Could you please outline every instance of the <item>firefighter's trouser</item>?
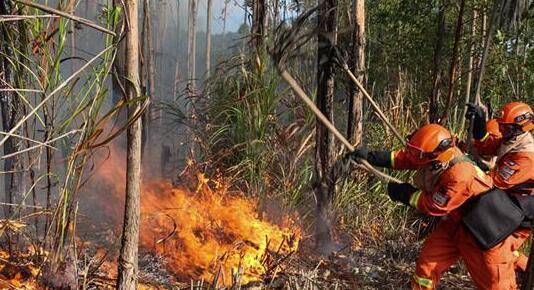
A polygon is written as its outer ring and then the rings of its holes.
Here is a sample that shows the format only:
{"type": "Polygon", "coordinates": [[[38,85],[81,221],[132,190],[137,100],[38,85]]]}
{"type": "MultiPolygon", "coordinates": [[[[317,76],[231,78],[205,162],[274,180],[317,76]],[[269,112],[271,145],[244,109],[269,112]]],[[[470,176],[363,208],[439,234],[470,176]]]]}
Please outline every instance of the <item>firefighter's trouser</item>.
{"type": "Polygon", "coordinates": [[[416,270],[412,280],[412,289],[435,289],[443,272],[460,259],[464,261],[474,283],[478,289],[491,290],[500,290],[517,289],[515,273],[515,268],[521,268],[526,261],[524,256],[520,255],[517,251],[528,234],[514,233],[496,246],[486,251],[482,251],[468,231],[463,227],[459,221],[446,220],[440,222],[437,228],[432,232],[424,243],[422,250],[416,264],[416,270]]]}

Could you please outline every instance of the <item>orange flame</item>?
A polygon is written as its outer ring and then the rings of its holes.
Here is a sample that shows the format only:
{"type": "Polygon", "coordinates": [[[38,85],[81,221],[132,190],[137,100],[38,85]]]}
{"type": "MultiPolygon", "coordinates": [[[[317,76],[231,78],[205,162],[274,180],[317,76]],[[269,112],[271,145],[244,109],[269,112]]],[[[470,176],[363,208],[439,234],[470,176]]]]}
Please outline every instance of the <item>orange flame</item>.
{"type": "MultiPolygon", "coordinates": [[[[199,279],[211,281],[218,275],[218,283],[227,285],[232,283],[235,274],[239,271],[242,284],[261,279],[268,269],[268,264],[273,262],[273,256],[283,256],[296,251],[300,237],[300,230],[294,227],[291,219],[287,218],[284,228],[263,220],[258,216],[257,201],[242,195],[228,192],[223,182],[211,180],[201,173],[191,174],[197,183],[195,191],[182,187],[176,187],[167,181],[151,181],[143,183],[141,197],[141,212],[142,218],[140,240],[141,246],[163,257],[167,268],[173,272],[180,280],[199,279]],[[214,184],[214,189],[210,188],[209,184],[214,184]]],[[[124,192],[124,155],[112,149],[110,157],[98,170],[98,178],[111,185],[114,192],[103,205],[104,211],[110,211],[114,200],[120,200],[124,192]]],[[[117,204],[112,212],[117,212],[117,204]]]]}

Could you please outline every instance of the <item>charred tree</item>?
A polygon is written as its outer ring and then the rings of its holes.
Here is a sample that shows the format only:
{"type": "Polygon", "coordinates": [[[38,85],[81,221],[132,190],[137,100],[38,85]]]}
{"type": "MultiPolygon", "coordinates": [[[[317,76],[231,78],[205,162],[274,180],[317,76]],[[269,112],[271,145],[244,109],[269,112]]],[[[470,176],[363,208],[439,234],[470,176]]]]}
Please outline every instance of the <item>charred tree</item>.
{"type": "MultiPolygon", "coordinates": [[[[330,252],[332,243],[332,223],[331,219],[332,201],[335,189],[331,174],[331,170],[334,160],[334,137],[322,123],[317,119],[316,126],[315,168],[316,182],[314,188],[317,204],[316,210],[315,233],[316,249],[322,252],[326,253],[330,252]]],[[[318,38],[317,73],[317,93],[316,102],[317,106],[329,121],[333,123],[333,104],[335,72],[334,61],[334,51],[333,47],[337,42],[337,0],[325,0],[319,5],[318,16],[318,38]]]]}
{"type": "Polygon", "coordinates": [[[438,16],[438,22],[437,37],[434,50],[433,64],[432,85],[431,93],[429,103],[429,123],[437,123],[439,116],[439,101],[440,97],[441,75],[441,66],[443,50],[443,46],[445,34],[445,15],[447,3],[447,0],[440,0],[440,8],[438,16]]]}
{"type": "MultiPolygon", "coordinates": [[[[124,217],[122,240],[118,266],[117,289],[129,290],[137,288],[138,264],[138,247],[140,215],[141,147],[141,134],[142,126],[141,119],[137,119],[127,128],[127,144],[126,193],[124,217]]],[[[138,29],[138,4],[137,0],[125,1],[125,11],[128,22],[126,29],[125,46],[125,78],[128,80],[125,85],[128,100],[133,101],[128,107],[128,112],[129,118],[133,118],[137,114],[140,107],[134,100],[139,97],[139,52],[138,29]]]]}
{"type": "MultiPolygon", "coordinates": [[[[365,0],[353,0],[353,16],[354,22],[352,26],[351,47],[352,56],[350,59],[350,67],[354,74],[358,79],[360,83],[364,84],[365,70],[365,49],[366,45],[365,24],[365,0]]],[[[363,119],[363,93],[355,87],[355,85],[351,83],[349,94],[348,122],[347,131],[348,140],[353,144],[358,144],[362,142],[363,127],[362,123],[363,119]]]]}

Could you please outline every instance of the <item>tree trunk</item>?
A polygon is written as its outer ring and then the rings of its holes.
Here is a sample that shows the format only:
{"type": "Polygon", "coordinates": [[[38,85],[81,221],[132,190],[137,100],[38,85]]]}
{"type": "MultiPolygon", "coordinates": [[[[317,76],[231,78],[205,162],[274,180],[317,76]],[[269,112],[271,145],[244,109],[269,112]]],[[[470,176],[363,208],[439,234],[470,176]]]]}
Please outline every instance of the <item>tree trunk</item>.
{"type": "MultiPolygon", "coordinates": [[[[351,69],[360,82],[363,84],[365,75],[365,49],[366,45],[365,24],[365,0],[353,0],[353,4],[354,22],[352,34],[352,45],[351,69]]],[[[362,123],[363,119],[363,93],[352,84],[350,88],[347,134],[349,142],[353,144],[361,144],[363,132],[363,127],[362,123]]]]}
{"type": "MultiPolygon", "coordinates": [[[[16,58],[14,53],[15,43],[13,43],[17,38],[13,33],[17,30],[15,22],[0,22],[0,88],[9,88],[9,86],[16,86],[16,68],[7,59],[13,60],[16,58]]],[[[4,160],[4,170],[6,173],[4,176],[4,202],[9,203],[15,203],[15,199],[21,180],[20,165],[20,160],[18,155],[4,160]]],[[[2,91],[0,94],[0,108],[2,116],[2,128],[4,132],[10,131],[16,124],[20,118],[20,99],[14,92],[2,91]]],[[[3,151],[4,155],[18,151],[19,143],[18,138],[11,138],[7,139],[3,146],[3,151]]],[[[12,1],[0,0],[0,14],[5,15],[11,15],[13,11],[12,1]]],[[[13,211],[11,206],[7,205],[4,208],[4,214],[6,219],[12,218],[13,211]]]]}
{"type": "Polygon", "coordinates": [[[465,5],[465,0],[461,0],[460,4],[460,8],[457,20],[454,42],[453,51],[450,68],[449,75],[448,89],[446,105],[445,105],[442,117],[441,118],[440,123],[444,123],[448,117],[448,113],[451,106],[453,102],[453,96],[456,80],[457,63],[458,63],[461,35],[463,24],[463,17],[465,5]]]}
{"type": "Polygon", "coordinates": [[[434,51],[433,66],[432,85],[432,89],[430,97],[429,108],[429,122],[434,123],[438,121],[439,113],[440,86],[441,80],[441,66],[443,45],[445,30],[445,22],[446,0],[442,0],[440,4],[440,9],[438,19],[438,25],[437,38],[434,51]]]}
{"type": "MultiPolygon", "coordinates": [[[[118,266],[117,289],[126,290],[137,289],[138,263],[138,248],[140,216],[141,148],[141,132],[142,128],[141,119],[137,119],[127,128],[127,168],[126,193],[123,232],[118,266]]],[[[129,21],[126,33],[125,67],[126,77],[129,81],[125,82],[127,96],[130,101],[138,97],[139,89],[139,69],[138,12],[138,4],[137,0],[125,1],[125,9],[126,16],[129,21]]],[[[131,119],[139,108],[138,104],[130,104],[128,108],[128,114],[131,119]]]]}
{"type": "Polygon", "coordinates": [[[196,0],[189,0],[189,6],[188,29],[188,37],[189,41],[188,52],[188,75],[189,79],[190,89],[194,89],[195,85],[196,73],[196,19],[197,13],[196,0]]]}
{"type": "Polygon", "coordinates": [[[254,0],[253,7],[251,34],[251,39],[252,47],[258,51],[262,51],[264,46],[265,35],[266,25],[266,5],[265,0],[254,0]]]}
{"type": "Polygon", "coordinates": [[[481,100],[480,93],[481,95],[481,87],[487,59],[491,45],[493,35],[500,21],[501,16],[500,12],[504,1],[500,0],[495,0],[491,19],[488,30],[485,37],[484,47],[483,51],[478,68],[478,72],[476,77],[475,88],[475,103],[480,104],[481,100]]]}
{"type": "Polygon", "coordinates": [[[206,78],[210,78],[211,58],[211,30],[212,4],[212,0],[207,0],[206,31],[206,78]]]}
{"type": "MultiPolygon", "coordinates": [[[[316,182],[314,190],[317,203],[316,213],[315,236],[316,247],[320,252],[327,253],[332,250],[332,236],[331,231],[332,223],[331,219],[332,201],[334,194],[334,183],[330,174],[334,159],[334,139],[332,134],[317,120],[316,128],[315,168],[316,182]]],[[[333,120],[333,103],[335,70],[334,69],[334,55],[332,45],[336,45],[337,41],[337,0],[324,0],[319,7],[318,45],[317,66],[317,93],[316,102],[318,107],[331,123],[333,120]]]]}
{"type": "Polygon", "coordinates": [[[174,81],[173,98],[176,98],[178,95],[179,86],[180,78],[180,63],[179,61],[181,48],[181,44],[180,35],[181,37],[180,28],[180,5],[181,4],[177,3],[176,8],[176,31],[175,35],[177,40],[176,47],[176,53],[175,72],[174,81]]]}
{"type": "Polygon", "coordinates": [[[223,20],[223,27],[222,34],[221,39],[222,37],[221,44],[222,42],[221,48],[223,52],[226,48],[226,30],[227,14],[228,4],[229,0],[224,0],[223,20]]]}
{"type": "MultiPolygon", "coordinates": [[[[155,99],[156,93],[156,85],[154,63],[154,50],[152,40],[152,19],[150,9],[150,0],[143,0],[143,11],[144,15],[143,20],[143,31],[144,37],[143,41],[146,46],[143,56],[146,67],[146,95],[152,99],[155,99]]],[[[160,138],[154,132],[150,133],[154,128],[152,121],[155,115],[154,108],[151,104],[147,110],[143,115],[143,130],[141,146],[141,151],[145,153],[146,144],[148,143],[152,144],[152,137],[160,138]]]]}
{"type": "MultiPolygon", "coordinates": [[[[469,50],[468,66],[467,71],[466,89],[465,92],[465,104],[469,103],[470,101],[472,83],[472,79],[474,67],[474,61],[476,30],[477,10],[473,7],[473,17],[471,23],[471,42],[469,50]]],[[[459,132],[464,132],[465,124],[465,114],[467,110],[467,106],[464,106],[462,114],[460,117],[461,119],[461,124],[459,132]]]]}

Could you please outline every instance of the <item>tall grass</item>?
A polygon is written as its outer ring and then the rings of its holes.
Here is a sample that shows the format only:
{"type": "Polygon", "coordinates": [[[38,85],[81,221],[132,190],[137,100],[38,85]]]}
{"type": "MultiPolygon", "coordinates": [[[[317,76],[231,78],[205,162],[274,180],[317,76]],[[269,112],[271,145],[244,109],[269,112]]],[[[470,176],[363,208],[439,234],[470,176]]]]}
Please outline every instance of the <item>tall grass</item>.
{"type": "MultiPolygon", "coordinates": [[[[49,274],[53,274],[64,261],[67,253],[66,248],[76,248],[74,243],[79,192],[84,183],[88,164],[95,149],[106,144],[121,133],[132,120],[129,120],[110,131],[113,116],[126,107],[129,103],[110,104],[111,97],[108,89],[112,66],[117,52],[116,48],[120,39],[107,34],[102,35],[99,54],[86,58],[71,58],[66,48],[70,33],[69,29],[71,20],[60,17],[29,17],[20,21],[18,33],[24,36],[19,38],[13,37],[10,44],[14,52],[14,57],[3,55],[21,77],[21,81],[17,83],[17,95],[22,101],[20,109],[23,113],[20,132],[28,141],[20,150],[24,157],[24,168],[30,173],[30,183],[17,199],[18,211],[8,218],[25,223],[30,219],[36,219],[33,228],[24,228],[24,235],[29,238],[21,244],[38,242],[37,248],[43,248],[49,252],[51,266],[49,274]],[[32,193],[35,207],[43,210],[28,212],[27,199],[32,193]],[[69,71],[73,67],[79,67],[74,71],[69,71]]],[[[106,28],[113,31],[119,26],[120,10],[108,0],[102,11],[101,21],[106,28]]],[[[42,16],[44,12],[17,4],[17,11],[24,15],[42,16]]],[[[60,1],[58,9],[65,9],[68,1],[60,1]]],[[[0,235],[5,235],[9,228],[2,228],[0,235]]],[[[133,102],[145,102],[144,97],[133,102]]]]}

